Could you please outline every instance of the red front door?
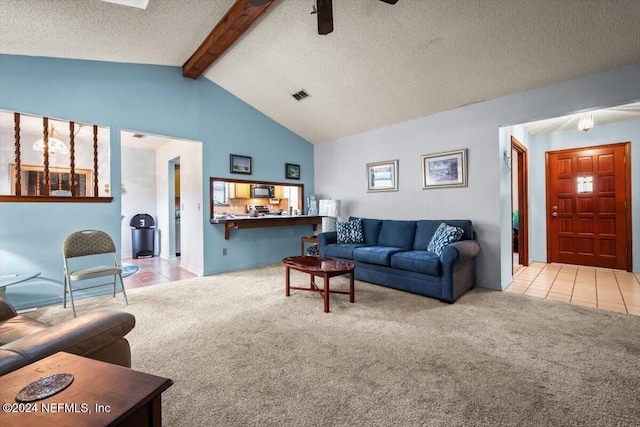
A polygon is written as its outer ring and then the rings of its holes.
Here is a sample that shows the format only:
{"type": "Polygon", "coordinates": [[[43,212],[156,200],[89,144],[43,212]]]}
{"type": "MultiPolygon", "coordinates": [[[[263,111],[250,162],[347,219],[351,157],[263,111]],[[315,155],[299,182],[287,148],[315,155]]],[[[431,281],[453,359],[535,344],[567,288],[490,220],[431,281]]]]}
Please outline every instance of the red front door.
{"type": "Polygon", "coordinates": [[[626,208],[628,179],[625,158],[629,143],[623,143],[596,147],[547,152],[547,238],[549,261],[562,263],[621,269],[627,269],[627,227],[626,208]]]}

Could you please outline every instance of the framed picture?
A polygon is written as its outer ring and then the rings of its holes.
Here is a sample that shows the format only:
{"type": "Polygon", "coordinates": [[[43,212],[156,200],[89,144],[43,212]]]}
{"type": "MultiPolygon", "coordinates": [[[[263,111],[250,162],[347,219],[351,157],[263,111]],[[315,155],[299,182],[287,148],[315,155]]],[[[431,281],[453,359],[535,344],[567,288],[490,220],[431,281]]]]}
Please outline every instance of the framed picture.
{"type": "Polygon", "coordinates": [[[300,165],[299,165],[287,163],[285,165],[285,178],[288,179],[300,179],[300,165]]]}
{"type": "Polygon", "coordinates": [[[390,161],[385,161],[367,164],[367,192],[398,191],[398,160],[388,160],[390,161]]]}
{"type": "Polygon", "coordinates": [[[467,185],[466,149],[459,150],[422,156],[423,189],[439,188],[446,187],[463,187],[467,185]]]}
{"type": "Polygon", "coordinates": [[[247,156],[243,156],[232,154],[230,156],[230,173],[247,174],[251,175],[252,171],[252,158],[247,156]]]}

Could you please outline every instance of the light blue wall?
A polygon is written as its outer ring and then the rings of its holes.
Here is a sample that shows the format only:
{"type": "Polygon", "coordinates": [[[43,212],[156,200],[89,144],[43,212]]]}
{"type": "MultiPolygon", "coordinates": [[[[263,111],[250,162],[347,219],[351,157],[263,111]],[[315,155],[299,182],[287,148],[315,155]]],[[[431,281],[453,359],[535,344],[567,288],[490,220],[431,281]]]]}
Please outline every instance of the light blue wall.
{"type": "Polygon", "coordinates": [[[547,262],[546,217],[546,166],[545,153],[549,151],[631,141],[632,189],[632,211],[633,271],[640,272],[640,120],[636,120],[605,125],[600,125],[596,123],[594,128],[586,134],[576,130],[571,130],[541,135],[530,136],[530,196],[531,222],[530,245],[531,257],[534,261],[547,262]]]}
{"type": "MultiPolygon", "coordinates": [[[[119,188],[121,180],[121,158],[120,133],[122,129],[203,142],[203,195],[202,218],[204,225],[204,275],[256,265],[277,262],[299,250],[299,236],[310,233],[310,226],[267,229],[233,230],[231,240],[224,241],[221,226],[209,224],[209,176],[234,177],[229,172],[229,153],[253,156],[253,179],[268,181],[284,181],[284,162],[301,164],[301,180],[295,182],[305,184],[305,194],[313,193],[314,162],[312,145],[208,80],[201,78],[195,81],[181,77],[181,67],[129,64],[6,55],[0,55],[0,109],[102,125],[110,128],[111,142],[111,188],[119,188]],[[225,246],[230,254],[223,258],[220,250],[225,246]]],[[[109,232],[120,248],[121,196],[113,191],[114,201],[109,204],[7,203],[0,204],[0,274],[35,270],[43,272],[41,279],[8,288],[7,300],[18,301],[19,308],[60,300],[62,273],[61,245],[67,235],[79,229],[96,228],[109,232]]]]}

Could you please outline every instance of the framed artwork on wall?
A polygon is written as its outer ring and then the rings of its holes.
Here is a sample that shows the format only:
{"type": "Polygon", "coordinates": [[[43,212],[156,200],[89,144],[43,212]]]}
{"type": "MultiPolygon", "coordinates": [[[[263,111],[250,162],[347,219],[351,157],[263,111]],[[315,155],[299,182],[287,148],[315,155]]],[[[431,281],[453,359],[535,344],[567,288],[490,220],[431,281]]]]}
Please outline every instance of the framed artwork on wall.
{"type": "Polygon", "coordinates": [[[462,187],[467,186],[467,178],[466,149],[462,149],[448,152],[425,155],[422,156],[423,189],[427,189],[449,187],[462,187]]]}
{"type": "Polygon", "coordinates": [[[247,156],[243,156],[232,154],[230,154],[230,173],[245,174],[251,175],[252,171],[252,158],[247,156]]]}
{"type": "Polygon", "coordinates": [[[285,178],[288,179],[300,179],[300,165],[299,165],[287,163],[285,165],[285,178]]]}
{"type": "Polygon", "coordinates": [[[372,163],[367,163],[367,192],[398,191],[398,159],[372,163]]]}

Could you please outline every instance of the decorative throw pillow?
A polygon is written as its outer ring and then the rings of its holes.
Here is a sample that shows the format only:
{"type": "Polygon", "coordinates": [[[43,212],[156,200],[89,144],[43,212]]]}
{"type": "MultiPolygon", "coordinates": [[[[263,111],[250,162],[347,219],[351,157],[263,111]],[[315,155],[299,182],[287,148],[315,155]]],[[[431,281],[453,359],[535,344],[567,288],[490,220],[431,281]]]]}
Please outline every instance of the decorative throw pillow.
{"type": "Polygon", "coordinates": [[[459,240],[465,231],[461,228],[447,225],[446,223],[441,223],[437,229],[427,247],[427,251],[436,253],[437,255],[441,255],[444,248],[450,244],[459,240]]]}
{"type": "Polygon", "coordinates": [[[362,219],[356,218],[350,220],[346,222],[337,222],[336,226],[337,232],[337,243],[362,243],[364,239],[362,224],[362,219]]]}

